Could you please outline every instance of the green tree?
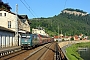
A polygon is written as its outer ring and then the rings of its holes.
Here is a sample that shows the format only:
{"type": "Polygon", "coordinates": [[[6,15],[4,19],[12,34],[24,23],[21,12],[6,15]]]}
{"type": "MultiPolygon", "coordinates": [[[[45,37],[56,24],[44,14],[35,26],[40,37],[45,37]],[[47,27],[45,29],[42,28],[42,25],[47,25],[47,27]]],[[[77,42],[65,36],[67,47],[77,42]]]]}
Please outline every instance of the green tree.
{"type": "Polygon", "coordinates": [[[12,9],[8,4],[9,3],[3,3],[1,0],[0,5],[0,9],[11,11],[9,10],[12,9]]]}

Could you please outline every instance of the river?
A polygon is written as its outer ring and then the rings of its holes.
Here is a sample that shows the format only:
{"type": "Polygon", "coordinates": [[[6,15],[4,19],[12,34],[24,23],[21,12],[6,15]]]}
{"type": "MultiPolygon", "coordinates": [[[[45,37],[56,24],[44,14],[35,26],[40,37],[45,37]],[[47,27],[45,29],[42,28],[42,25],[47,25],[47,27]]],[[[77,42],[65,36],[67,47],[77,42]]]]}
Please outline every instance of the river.
{"type": "Polygon", "coordinates": [[[83,49],[84,50],[78,50],[79,53],[81,57],[85,60],[90,60],[90,48],[85,49],[87,50],[83,49]]]}

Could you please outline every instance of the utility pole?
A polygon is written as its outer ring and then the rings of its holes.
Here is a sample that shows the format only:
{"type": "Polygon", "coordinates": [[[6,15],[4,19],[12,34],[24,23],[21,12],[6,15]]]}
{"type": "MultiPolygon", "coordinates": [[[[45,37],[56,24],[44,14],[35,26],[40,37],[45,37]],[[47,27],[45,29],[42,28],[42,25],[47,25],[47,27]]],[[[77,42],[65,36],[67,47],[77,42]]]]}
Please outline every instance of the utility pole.
{"type": "Polygon", "coordinates": [[[66,32],[65,34],[65,39],[66,37],[66,32]]]}
{"type": "Polygon", "coordinates": [[[15,35],[16,45],[18,45],[18,4],[16,4],[16,20],[15,25],[16,23],[15,28],[16,28],[15,35]]]}
{"type": "Polygon", "coordinates": [[[59,24],[58,26],[58,42],[59,40],[59,24]]]}
{"type": "Polygon", "coordinates": [[[62,38],[62,29],[61,31],[61,40],[62,38]]]}
{"type": "Polygon", "coordinates": [[[61,33],[62,35],[62,31],[61,29],[61,33]]]}

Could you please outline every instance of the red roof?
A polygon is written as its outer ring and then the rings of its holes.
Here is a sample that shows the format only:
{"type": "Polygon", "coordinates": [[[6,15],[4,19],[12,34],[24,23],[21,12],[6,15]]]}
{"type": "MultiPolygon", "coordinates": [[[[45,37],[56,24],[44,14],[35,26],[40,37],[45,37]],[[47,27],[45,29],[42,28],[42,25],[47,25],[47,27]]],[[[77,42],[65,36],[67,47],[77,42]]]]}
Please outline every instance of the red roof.
{"type": "Polygon", "coordinates": [[[54,36],[54,38],[64,38],[64,36],[54,36]]]}

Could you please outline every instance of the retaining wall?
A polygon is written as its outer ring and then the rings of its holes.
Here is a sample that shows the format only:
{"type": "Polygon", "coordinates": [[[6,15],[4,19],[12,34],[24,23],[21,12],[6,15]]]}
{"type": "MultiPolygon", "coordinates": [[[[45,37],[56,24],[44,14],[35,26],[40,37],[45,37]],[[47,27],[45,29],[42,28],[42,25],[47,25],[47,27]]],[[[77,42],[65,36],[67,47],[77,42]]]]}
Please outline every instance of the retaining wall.
{"type": "Polygon", "coordinates": [[[60,47],[61,48],[67,45],[72,44],[84,42],[90,42],[90,40],[79,40],[77,41],[68,41],[58,42],[58,44],[60,47]]]}

